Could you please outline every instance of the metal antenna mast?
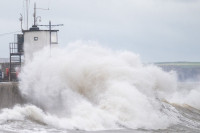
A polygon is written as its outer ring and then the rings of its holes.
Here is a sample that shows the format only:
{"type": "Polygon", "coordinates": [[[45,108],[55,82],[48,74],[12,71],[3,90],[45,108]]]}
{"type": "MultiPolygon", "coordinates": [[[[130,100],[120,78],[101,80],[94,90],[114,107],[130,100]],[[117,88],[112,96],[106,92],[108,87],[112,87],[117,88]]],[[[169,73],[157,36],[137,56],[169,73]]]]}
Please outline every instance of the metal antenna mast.
{"type": "Polygon", "coordinates": [[[34,15],[33,13],[34,19],[34,25],[36,25],[36,20],[37,22],[36,17],[36,3],[34,3],[34,15]]]}
{"type": "Polygon", "coordinates": [[[39,16],[37,16],[36,12],[38,9],[43,10],[48,10],[50,9],[38,8],[36,6],[36,1],[34,4],[34,15],[33,13],[34,21],[34,26],[37,26],[37,22],[39,18],[39,23],[41,21],[41,17],[39,16]]]}
{"type": "Polygon", "coordinates": [[[26,0],[26,17],[27,21],[26,19],[27,23],[27,31],[28,29],[28,22],[29,16],[28,18],[29,12],[29,0],[26,0]]]}
{"type": "Polygon", "coordinates": [[[21,31],[23,31],[22,22],[23,24],[23,18],[22,14],[20,14],[20,18],[19,19],[21,23],[21,31]]]}

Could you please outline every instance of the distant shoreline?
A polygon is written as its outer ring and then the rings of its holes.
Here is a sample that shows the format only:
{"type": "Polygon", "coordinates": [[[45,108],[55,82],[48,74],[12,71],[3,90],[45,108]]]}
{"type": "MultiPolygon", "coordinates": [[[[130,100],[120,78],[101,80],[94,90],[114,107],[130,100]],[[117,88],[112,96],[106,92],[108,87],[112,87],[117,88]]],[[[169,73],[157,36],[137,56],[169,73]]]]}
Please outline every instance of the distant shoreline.
{"type": "Polygon", "coordinates": [[[200,62],[157,62],[153,64],[160,65],[166,66],[165,65],[167,66],[168,65],[183,66],[200,66],[200,62]]]}

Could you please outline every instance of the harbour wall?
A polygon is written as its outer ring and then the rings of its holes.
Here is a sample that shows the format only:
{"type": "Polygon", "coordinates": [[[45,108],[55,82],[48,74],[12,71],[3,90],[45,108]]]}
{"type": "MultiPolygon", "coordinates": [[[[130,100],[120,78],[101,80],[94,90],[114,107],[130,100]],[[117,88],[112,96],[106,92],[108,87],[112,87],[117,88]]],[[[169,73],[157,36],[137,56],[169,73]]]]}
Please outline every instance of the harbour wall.
{"type": "Polygon", "coordinates": [[[25,103],[25,100],[23,99],[18,87],[18,83],[16,82],[0,82],[0,109],[5,108],[11,108],[15,105],[17,104],[21,104],[25,103]]]}

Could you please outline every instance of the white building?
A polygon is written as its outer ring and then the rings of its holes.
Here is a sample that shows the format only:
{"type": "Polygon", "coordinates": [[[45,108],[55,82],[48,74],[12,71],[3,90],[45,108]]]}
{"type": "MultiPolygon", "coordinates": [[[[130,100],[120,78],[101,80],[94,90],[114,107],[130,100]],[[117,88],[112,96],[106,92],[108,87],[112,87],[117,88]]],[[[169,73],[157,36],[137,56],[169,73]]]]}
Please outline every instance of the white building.
{"type": "Polygon", "coordinates": [[[28,60],[32,59],[34,53],[44,48],[45,47],[49,46],[49,48],[53,47],[58,44],[58,40],[57,35],[58,30],[40,30],[37,26],[33,25],[29,30],[23,30],[24,40],[24,51],[25,61],[28,60]]]}

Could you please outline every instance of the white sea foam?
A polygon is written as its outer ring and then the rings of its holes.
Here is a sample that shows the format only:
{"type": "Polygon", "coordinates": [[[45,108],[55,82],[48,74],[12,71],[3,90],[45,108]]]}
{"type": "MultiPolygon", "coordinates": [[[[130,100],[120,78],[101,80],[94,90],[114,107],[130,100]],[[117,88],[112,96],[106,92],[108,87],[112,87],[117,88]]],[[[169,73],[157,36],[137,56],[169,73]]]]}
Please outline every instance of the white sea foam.
{"type": "Polygon", "coordinates": [[[165,128],[178,121],[178,114],[173,107],[164,107],[162,100],[171,98],[177,90],[176,74],[172,72],[168,73],[164,72],[160,68],[153,65],[143,65],[140,60],[139,56],[133,53],[126,51],[114,51],[102,47],[96,43],[92,42],[83,42],[80,41],[70,44],[65,48],[56,48],[51,50],[51,56],[48,48],[44,49],[39,52],[35,53],[34,58],[26,63],[20,76],[21,79],[20,86],[21,93],[33,104],[38,106],[28,105],[22,107],[17,106],[13,109],[4,109],[0,115],[0,122],[3,122],[7,120],[18,120],[29,119],[50,125],[55,127],[68,129],[97,130],[107,129],[130,128],[160,129],[165,128]],[[43,112],[40,108],[41,108],[45,111],[43,112]]]}
{"type": "Polygon", "coordinates": [[[175,92],[174,92],[172,96],[169,100],[170,102],[175,103],[182,104],[186,104],[200,110],[200,105],[199,101],[200,93],[200,83],[198,82],[187,82],[189,83],[185,82],[187,83],[180,83],[180,85],[179,89],[175,92]]]}

